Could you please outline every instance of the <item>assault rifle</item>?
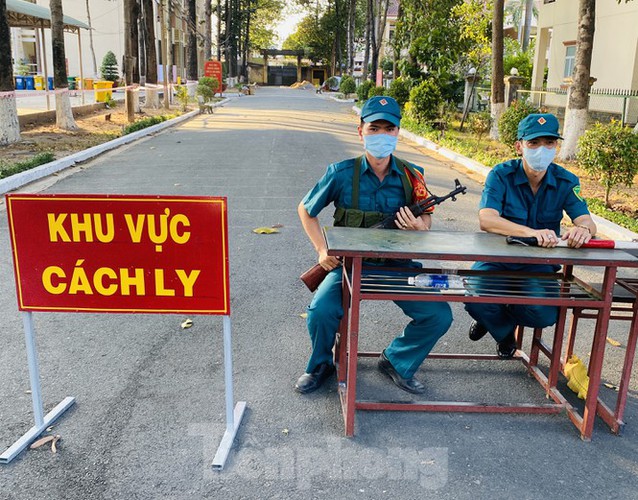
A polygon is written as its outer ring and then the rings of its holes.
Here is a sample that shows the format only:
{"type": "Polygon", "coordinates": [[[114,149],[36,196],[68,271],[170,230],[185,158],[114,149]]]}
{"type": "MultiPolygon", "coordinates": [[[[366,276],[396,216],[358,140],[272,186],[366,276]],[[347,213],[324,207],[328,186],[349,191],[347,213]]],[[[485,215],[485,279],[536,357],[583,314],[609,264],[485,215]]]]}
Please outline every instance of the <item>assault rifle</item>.
{"type": "MultiPolygon", "coordinates": [[[[415,217],[420,216],[432,207],[439,204],[448,199],[455,201],[458,194],[466,194],[466,187],[461,184],[458,179],[455,179],[455,188],[450,192],[443,196],[437,196],[433,195],[410,206],[410,210],[415,217]]],[[[314,292],[329,272],[324,270],[318,263],[305,272],[300,277],[301,281],[306,285],[311,292],[314,292]]],[[[391,215],[378,223],[370,227],[370,229],[376,228],[389,229],[399,229],[396,225],[396,215],[391,215]]]]}

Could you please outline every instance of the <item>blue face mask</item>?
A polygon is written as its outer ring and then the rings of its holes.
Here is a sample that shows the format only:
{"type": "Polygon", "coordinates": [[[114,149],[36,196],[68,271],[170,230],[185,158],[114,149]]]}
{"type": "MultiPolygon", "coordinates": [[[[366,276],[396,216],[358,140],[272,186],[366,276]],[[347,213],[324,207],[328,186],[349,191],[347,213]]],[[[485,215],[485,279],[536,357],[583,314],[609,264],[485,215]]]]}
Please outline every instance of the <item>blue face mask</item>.
{"type": "Polygon", "coordinates": [[[556,154],[556,148],[549,148],[542,146],[534,149],[523,147],[523,156],[530,168],[538,172],[545,172],[547,169],[554,159],[556,154]]]}
{"type": "Polygon", "coordinates": [[[388,157],[395,151],[398,139],[398,137],[385,134],[376,134],[372,135],[363,135],[364,145],[364,149],[376,158],[380,159],[388,157]]]}

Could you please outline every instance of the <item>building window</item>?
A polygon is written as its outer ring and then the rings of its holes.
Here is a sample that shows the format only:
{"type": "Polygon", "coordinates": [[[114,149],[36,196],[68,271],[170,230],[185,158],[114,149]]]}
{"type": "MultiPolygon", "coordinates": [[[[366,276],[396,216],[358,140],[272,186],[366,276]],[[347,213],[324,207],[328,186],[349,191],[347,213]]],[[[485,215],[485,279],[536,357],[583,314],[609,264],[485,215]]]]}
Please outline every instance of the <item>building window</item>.
{"type": "Polygon", "coordinates": [[[564,70],[564,78],[571,78],[574,71],[575,63],[576,45],[567,45],[566,50],[564,70]]]}

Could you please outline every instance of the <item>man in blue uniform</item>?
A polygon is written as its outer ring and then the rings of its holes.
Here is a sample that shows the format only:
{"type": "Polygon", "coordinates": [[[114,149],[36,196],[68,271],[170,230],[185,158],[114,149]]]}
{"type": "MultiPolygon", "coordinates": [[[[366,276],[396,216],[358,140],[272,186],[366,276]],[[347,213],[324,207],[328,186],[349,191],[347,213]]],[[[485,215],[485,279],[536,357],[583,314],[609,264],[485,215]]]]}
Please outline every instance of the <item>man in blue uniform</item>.
{"type": "MultiPolygon", "coordinates": [[[[559,137],[559,122],[553,114],[531,114],[520,121],[518,128],[516,150],[522,157],[495,166],[487,177],[480,203],[479,218],[481,229],[488,232],[512,236],[535,237],[541,247],[555,247],[560,239],[567,241],[568,246],[576,248],[589,241],[596,232],[596,226],[589,213],[586,202],[581,195],[579,179],[575,175],[553,162],[559,137]],[[564,210],[574,225],[560,236],[560,226],[564,210]]],[[[512,358],[516,350],[514,331],[517,324],[535,328],[542,328],[555,324],[559,310],[555,306],[490,304],[466,303],[465,308],[475,321],[471,325],[469,335],[471,340],[479,340],[489,331],[497,343],[497,354],[504,359],[512,358]]],[[[532,265],[478,262],[472,268],[487,271],[515,270],[525,272],[555,272],[560,268],[548,265],[532,265]]],[[[552,293],[530,279],[526,284],[526,291],[533,296],[546,296],[552,293]]]]}
{"type": "MultiPolygon", "coordinates": [[[[335,225],[354,227],[369,227],[387,216],[396,214],[397,230],[428,231],[432,222],[430,213],[415,217],[408,207],[416,197],[427,195],[421,169],[396,158],[392,155],[397,144],[401,115],[397,102],[389,96],[379,96],[368,99],[362,109],[358,133],[366,153],[361,157],[329,165],[325,174],[299,204],[298,211],[302,224],[318,255],[318,261],[322,268],[330,272],[318,288],[308,309],[307,323],[312,345],[312,353],[304,373],[294,387],[300,393],[310,393],[320,387],[334,372],[332,351],[339,323],[343,315],[341,282],[342,272],[338,258],[328,255],[318,218],[319,213],[332,202],[335,206],[335,225]]],[[[426,387],[413,376],[439,338],[448,330],[452,320],[451,309],[447,303],[435,302],[395,301],[397,305],[412,319],[399,336],[395,338],[380,356],[378,366],[400,388],[412,393],[423,393],[426,387]]],[[[419,263],[411,261],[392,261],[386,265],[409,267],[420,267],[419,263]]]]}

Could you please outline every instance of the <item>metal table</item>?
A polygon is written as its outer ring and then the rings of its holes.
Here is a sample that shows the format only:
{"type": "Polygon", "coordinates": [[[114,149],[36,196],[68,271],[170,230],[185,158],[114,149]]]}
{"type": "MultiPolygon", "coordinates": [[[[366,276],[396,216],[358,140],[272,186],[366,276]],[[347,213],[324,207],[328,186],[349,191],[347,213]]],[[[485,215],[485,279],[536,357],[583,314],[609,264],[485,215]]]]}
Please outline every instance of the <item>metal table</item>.
{"type": "MultiPolygon", "coordinates": [[[[346,436],[354,436],[355,410],[476,412],[557,413],[565,411],[585,441],[590,439],[597,410],[599,389],[606,338],[613,300],[613,290],[618,267],[638,267],[638,258],[621,250],[555,248],[551,249],[508,245],[502,236],[484,233],[432,231],[426,232],[335,227],[325,227],[324,234],[330,255],[343,257],[343,295],[344,315],[339,330],[340,334],[335,357],[346,436]],[[541,330],[535,331],[529,356],[521,351],[522,327],[517,330],[518,349],[515,358],[521,360],[555,403],[538,405],[528,403],[491,405],[479,402],[437,401],[407,402],[356,401],[357,364],[359,356],[376,356],[380,353],[358,352],[360,304],[361,300],[406,300],[557,305],[560,311],[551,349],[541,343],[541,330]],[[370,258],[501,262],[506,263],[551,264],[563,266],[561,272],[537,274],[502,273],[499,279],[522,280],[531,277],[556,284],[556,293],[551,297],[530,297],[523,292],[501,293],[468,287],[456,294],[445,293],[432,289],[420,289],[407,285],[407,277],[424,271],[417,269],[393,271],[387,281],[376,267],[372,276],[364,264],[363,258],[370,258]],[[566,313],[569,308],[586,308],[598,311],[588,371],[590,382],[582,416],[566,399],[556,386],[561,368],[561,356],[566,313]],[[603,268],[603,282],[598,290],[573,275],[573,265],[603,268]],[[537,364],[540,351],[549,357],[549,370],[546,376],[537,364]]],[[[499,359],[496,355],[430,353],[429,359],[499,359]]],[[[459,271],[469,281],[482,273],[475,271],[459,271]]]]}

